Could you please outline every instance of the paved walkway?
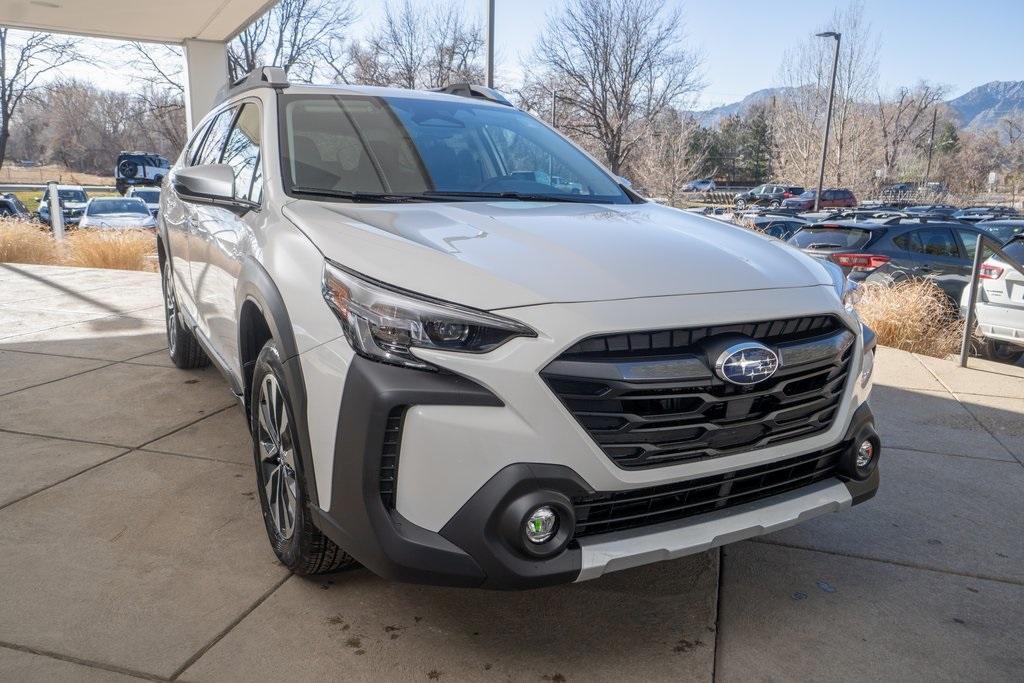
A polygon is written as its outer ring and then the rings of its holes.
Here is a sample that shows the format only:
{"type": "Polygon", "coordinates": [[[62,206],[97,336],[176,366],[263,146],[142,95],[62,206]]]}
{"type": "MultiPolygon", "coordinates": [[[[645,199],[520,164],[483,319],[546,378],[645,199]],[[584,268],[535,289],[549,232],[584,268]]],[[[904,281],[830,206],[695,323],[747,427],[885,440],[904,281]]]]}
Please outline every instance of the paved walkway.
{"type": "Polygon", "coordinates": [[[593,582],[522,593],[495,593],[391,584],[359,570],[312,581],[290,576],[275,562],[261,526],[245,423],[221,379],[213,371],[185,372],[171,368],[166,357],[158,276],[153,274],[0,264],[0,666],[0,680],[116,681],[130,678],[250,681],[284,677],[302,680],[704,680],[797,679],[1020,680],[1024,665],[1024,370],[972,360],[972,370],[883,348],[879,356],[874,404],[885,443],[882,490],[871,503],[770,536],[681,560],[615,574],[593,582]]]}

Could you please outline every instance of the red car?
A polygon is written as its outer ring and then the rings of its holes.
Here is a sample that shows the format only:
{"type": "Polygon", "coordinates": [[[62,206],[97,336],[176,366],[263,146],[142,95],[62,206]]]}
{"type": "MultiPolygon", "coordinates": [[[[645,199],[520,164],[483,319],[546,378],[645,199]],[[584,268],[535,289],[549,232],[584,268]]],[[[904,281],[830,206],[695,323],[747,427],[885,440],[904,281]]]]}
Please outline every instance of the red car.
{"type": "MultiPolygon", "coordinates": [[[[840,188],[830,188],[824,190],[818,208],[853,208],[857,206],[857,200],[852,190],[840,188]]],[[[810,189],[797,197],[785,199],[782,203],[782,208],[804,211],[813,210],[816,190],[810,189]]]]}

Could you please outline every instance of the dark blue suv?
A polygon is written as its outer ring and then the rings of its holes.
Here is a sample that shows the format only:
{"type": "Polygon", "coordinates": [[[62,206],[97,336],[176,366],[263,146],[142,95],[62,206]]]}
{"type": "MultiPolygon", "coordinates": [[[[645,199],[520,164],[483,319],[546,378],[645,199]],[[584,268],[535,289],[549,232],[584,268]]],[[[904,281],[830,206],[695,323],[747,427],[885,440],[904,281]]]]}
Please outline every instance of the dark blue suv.
{"type": "Polygon", "coordinates": [[[978,235],[984,231],[972,225],[940,218],[895,217],[881,220],[841,220],[818,223],[802,227],[787,241],[810,255],[828,259],[839,265],[852,281],[874,280],[895,282],[916,278],[932,279],[957,305],[963,289],[969,281],[978,235]]]}

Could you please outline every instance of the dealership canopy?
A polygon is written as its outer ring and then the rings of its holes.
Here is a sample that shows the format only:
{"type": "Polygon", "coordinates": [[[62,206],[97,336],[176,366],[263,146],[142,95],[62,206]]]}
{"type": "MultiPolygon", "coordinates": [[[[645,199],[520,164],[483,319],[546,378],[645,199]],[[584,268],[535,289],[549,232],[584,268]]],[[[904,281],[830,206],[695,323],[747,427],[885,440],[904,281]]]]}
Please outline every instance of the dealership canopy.
{"type": "Polygon", "coordinates": [[[0,5],[0,25],[21,29],[106,38],[175,44],[183,46],[186,64],[186,108],[190,128],[211,108],[218,92],[227,82],[226,43],[252,21],[270,8],[277,0],[173,0],[161,2],[126,2],[122,0],[1,0],[0,5]]]}

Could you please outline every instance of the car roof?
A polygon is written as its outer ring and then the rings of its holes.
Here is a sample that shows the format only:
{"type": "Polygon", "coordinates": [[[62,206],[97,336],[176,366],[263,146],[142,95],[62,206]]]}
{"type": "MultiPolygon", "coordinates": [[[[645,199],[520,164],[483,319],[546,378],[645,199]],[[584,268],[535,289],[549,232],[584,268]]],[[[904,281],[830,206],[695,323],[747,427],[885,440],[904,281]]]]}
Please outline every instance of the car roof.
{"type": "Polygon", "coordinates": [[[976,224],[978,226],[1003,226],[1020,227],[1024,226],[1024,218],[1008,219],[1010,218],[999,218],[1001,219],[986,220],[976,224]]]}
{"type": "Polygon", "coordinates": [[[466,103],[467,99],[482,106],[492,106],[507,110],[509,106],[480,97],[470,97],[426,90],[418,90],[394,87],[339,84],[322,85],[302,84],[292,84],[283,88],[266,85],[246,89],[237,93],[230,93],[225,101],[230,101],[249,95],[255,90],[273,90],[290,95],[345,95],[432,100],[466,103]]]}

